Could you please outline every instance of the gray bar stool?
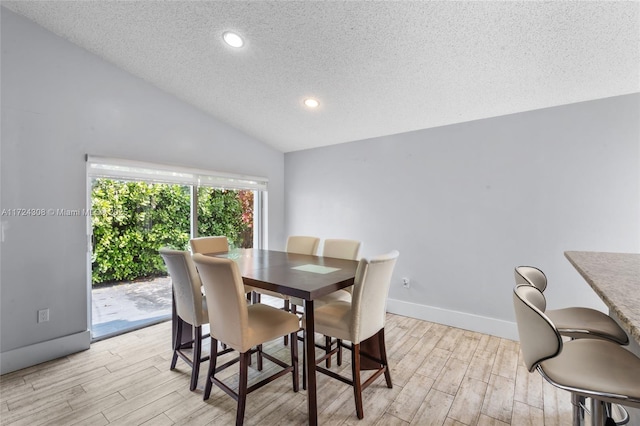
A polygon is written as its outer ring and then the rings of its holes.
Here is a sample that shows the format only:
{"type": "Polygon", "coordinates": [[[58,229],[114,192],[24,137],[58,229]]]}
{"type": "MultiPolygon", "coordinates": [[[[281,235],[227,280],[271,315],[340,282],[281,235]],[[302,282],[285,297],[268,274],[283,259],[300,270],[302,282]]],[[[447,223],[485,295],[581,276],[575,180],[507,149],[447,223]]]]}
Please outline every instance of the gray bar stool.
{"type": "MultiPolygon", "coordinates": [[[[586,338],[607,340],[622,345],[629,345],[629,339],[624,330],[608,315],[597,310],[583,307],[570,307],[559,309],[547,310],[545,305],[544,312],[554,324],[561,335],[574,339],[586,338]]],[[[536,267],[530,266],[517,266],[514,271],[516,284],[527,284],[535,287],[543,293],[546,289],[548,281],[543,271],[536,267]]],[[[617,425],[623,425],[629,422],[629,413],[620,405],[608,405],[607,409],[617,425]]],[[[581,398],[578,403],[585,407],[586,402],[581,398]]]]}
{"type": "Polygon", "coordinates": [[[530,372],[537,370],[548,382],[557,387],[571,392],[573,407],[573,425],[580,425],[584,418],[584,408],[578,403],[581,398],[591,398],[592,403],[591,422],[592,426],[604,426],[608,416],[606,403],[615,403],[640,408],[640,358],[612,341],[599,339],[577,339],[564,342],[558,330],[544,311],[546,304],[544,296],[538,288],[527,284],[515,286],[513,297],[513,301],[523,357],[526,366],[530,372]]]}
{"type": "MultiPolygon", "coordinates": [[[[625,332],[611,317],[604,313],[597,310],[583,307],[568,307],[566,308],[551,310],[544,310],[545,313],[557,328],[561,335],[566,336],[572,339],[589,338],[608,340],[616,343],[620,345],[629,345],[629,338],[625,332]]],[[[516,284],[529,284],[544,292],[547,286],[547,279],[545,274],[538,268],[530,266],[517,266],[514,272],[516,284]]]]}

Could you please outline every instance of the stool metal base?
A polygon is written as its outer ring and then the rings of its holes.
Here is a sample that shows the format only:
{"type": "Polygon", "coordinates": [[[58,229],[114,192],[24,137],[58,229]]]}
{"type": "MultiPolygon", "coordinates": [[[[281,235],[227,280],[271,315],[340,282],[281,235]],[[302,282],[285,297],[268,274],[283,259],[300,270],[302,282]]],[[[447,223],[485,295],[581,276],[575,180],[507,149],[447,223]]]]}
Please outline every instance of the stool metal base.
{"type": "Polygon", "coordinates": [[[609,416],[615,421],[616,425],[624,425],[629,422],[630,418],[628,411],[622,406],[618,404],[610,404],[610,412],[609,416]]]}
{"type": "Polygon", "coordinates": [[[607,403],[589,398],[585,398],[576,394],[572,394],[573,418],[573,426],[607,426],[606,420],[610,418],[614,421],[616,425],[621,426],[627,424],[630,419],[629,413],[622,405],[607,403]]]}

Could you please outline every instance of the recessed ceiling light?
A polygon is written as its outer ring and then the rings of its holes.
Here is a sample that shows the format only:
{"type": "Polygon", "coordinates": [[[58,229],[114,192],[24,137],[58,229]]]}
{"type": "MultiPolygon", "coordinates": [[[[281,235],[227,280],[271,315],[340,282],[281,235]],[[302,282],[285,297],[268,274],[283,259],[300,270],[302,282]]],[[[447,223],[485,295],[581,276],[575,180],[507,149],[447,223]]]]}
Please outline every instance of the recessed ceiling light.
{"type": "Polygon", "coordinates": [[[226,43],[230,46],[238,48],[243,47],[244,43],[243,39],[237,34],[233,32],[229,31],[223,33],[223,38],[226,43]]]}
{"type": "Polygon", "coordinates": [[[319,101],[315,100],[317,99],[310,98],[308,98],[304,100],[304,105],[308,107],[309,108],[315,108],[319,106],[319,101]]]}

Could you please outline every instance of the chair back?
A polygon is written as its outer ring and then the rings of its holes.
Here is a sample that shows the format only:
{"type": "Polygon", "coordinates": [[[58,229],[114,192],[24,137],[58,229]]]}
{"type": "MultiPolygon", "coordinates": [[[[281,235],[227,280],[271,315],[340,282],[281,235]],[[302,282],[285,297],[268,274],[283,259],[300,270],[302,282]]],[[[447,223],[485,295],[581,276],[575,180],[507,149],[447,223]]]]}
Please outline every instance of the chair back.
{"type": "Polygon", "coordinates": [[[399,253],[395,250],[387,254],[379,256],[369,260],[364,258],[360,260],[357,268],[352,296],[351,313],[351,333],[353,343],[359,343],[374,335],[384,327],[386,315],[386,303],[392,275],[399,253]]]}
{"type": "Polygon", "coordinates": [[[360,241],[344,239],[326,239],[324,243],[322,256],[336,258],[352,260],[356,260],[358,259],[361,243],[360,241]]]}
{"type": "Polygon", "coordinates": [[[247,305],[242,277],[236,263],[230,259],[218,258],[197,253],[193,255],[193,259],[201,278],[207,300],[207,304],[210,323],[210,332],[211,336],[223,342],[234,349],[244,353],[247,349],[245,343],[247,339],[248,319],[247,305]]]}
{"type": "Polygon", "coordinates": [[[514,287],[513,301],[522,353],[525,364],[529,371],[533,371],[540,362],[558,355],[562,350],[563,345],[561,336],[555,326],[543,312],[546,304],[543,292],[528,283],[514,287]]]}
{"type": "Polygon", "coordinates": [[[320,238],[309,236],[289,236],[287,242],[286,248],[286,252],[293,253],[311,255],[316,255],[317,250],[320,240],[320,238]]]}
{"type": "Polygon", "coordinates": [[[528,284],[533,286],[537,288],[542,292],[544,292],[547,286],[547,279],[545,274],[539,269],[535,267],[529,266],[519,266],[514,269],[515,280],[517,285],[524,284],[528,284]]]}
{"type": "Polygon", "coordinates": [[[167,248],[161,248],[159,252],[164,261],[171,279],[177,315],[186,322],[195,326],[200,326],[209,322],[207,313],[203,308],[203,301],[201,287],[201,281],[195,266],[192,261],[190,252],[184,251],[180,251],[167,248]]]}
{"type": "Polygon", "coordinates": [[[228,241],[226,236],[208,236],[206,237],[202,237],[194,238],[190,240],[190,245],[192,253],[201,253],[205,254],[214,253],[220,253],[229,251],[228,241]]]}
{"type": "MultiPolygon", "coordinates": [[[[324,242],[322,255],[326,257],[354,260],[358,260],[361,243],[360,241],[344,239],[326,239],[324,242]]],[[[353,289],[353,285],[344,289],[346,292],[352,293],[353,289]]]]}

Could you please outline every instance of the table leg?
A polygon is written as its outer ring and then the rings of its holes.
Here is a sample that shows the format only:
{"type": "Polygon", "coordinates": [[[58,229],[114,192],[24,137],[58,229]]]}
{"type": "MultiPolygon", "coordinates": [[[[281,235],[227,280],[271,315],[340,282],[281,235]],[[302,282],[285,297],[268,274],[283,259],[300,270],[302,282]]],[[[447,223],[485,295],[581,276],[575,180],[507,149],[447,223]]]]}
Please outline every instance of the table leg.
{"type": "Polygon", "coordinates": [[[313,300],[305,300],[305,326],[304,338],[306,359],[307,377],[307,389],[308,409],[309,425],[313,426],[317,425],[317,404],[316,381],[315,358],[315,336],[313,300]]]}

